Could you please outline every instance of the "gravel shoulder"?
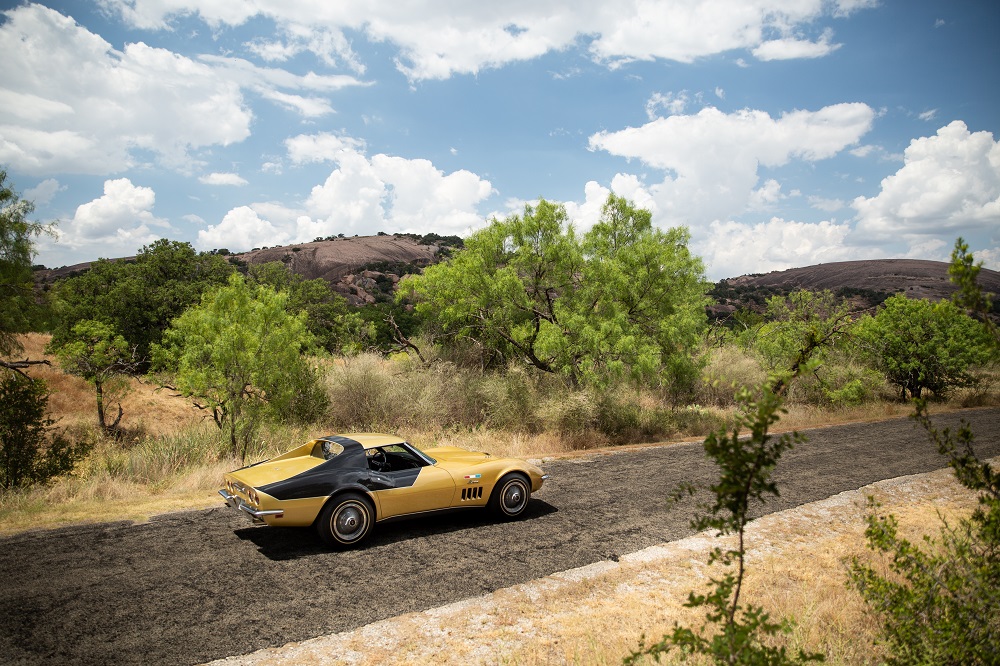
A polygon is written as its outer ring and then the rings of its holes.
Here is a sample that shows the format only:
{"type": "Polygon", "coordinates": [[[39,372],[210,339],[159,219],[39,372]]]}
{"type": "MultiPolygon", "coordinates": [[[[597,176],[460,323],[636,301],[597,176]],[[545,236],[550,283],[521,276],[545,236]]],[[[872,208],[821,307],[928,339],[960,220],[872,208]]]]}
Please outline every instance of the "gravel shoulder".
{"type": "MultiPolygon", "coordinates": [[[[356,629],[395,616],[436,608],[595,563],[619,561],[629,554],[690,536],[688,524],[698,497],[667,506],[666,498],[680,482],[707,483],[714,473],[698,442],[545,462],[544,469],[553,477],[537,495],[524,521],[499,524],[476,512],[381,525],[365,549],[342,553],[326,551],[309,530],[254,528],[225,508],[170,514],[143,524],[109,523],[26,533],[0,539],[0,652],[6,662],[85,664],[198,663],[356,629]]],[[[810,439],[784,458],[777,474],[782,496],[759,510],[759,514],[786,510],[884,480],[940,469],[944,463],[912,421],[901,419],[805,431],[810,439]]],[[[940,426],[956,425],[962,416],[976,431],[980,456],[1000,455],[1000,409],[983,409],[935,417],[940,426]]]]}

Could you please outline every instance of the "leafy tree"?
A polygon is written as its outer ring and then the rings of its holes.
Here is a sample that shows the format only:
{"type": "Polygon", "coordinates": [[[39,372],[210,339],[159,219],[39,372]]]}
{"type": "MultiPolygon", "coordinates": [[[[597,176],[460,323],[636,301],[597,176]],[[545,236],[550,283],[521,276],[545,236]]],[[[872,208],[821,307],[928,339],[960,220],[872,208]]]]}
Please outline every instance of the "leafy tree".
{"type": "Polygon", "coordinates": [[[265,285],[248,285],[240,275],[231,275],[227,285],[206,293],[199,305],[190,308],[174,321],[164,335],[163,345],[154,348],[155,367],[176,371],[177,387],[183,394],[204,402],[200,407],[211,410],[216,424],[228,436],[232,451],[244,459],[257,428],[264,418],[310,420],[326,407],[326,396],[319,385],[317,375],[301,354],[312,347],[314,339],[307,329],[304,312],[291,316],[287,310],[288,295],[265,285]]]}
{"type": "MultiPolygon", "coordinates": [[[[774,375],[756,395],[745,387],[736,394],[740,408],[736,425],[730,434],[724,428],[710,434],[703,443],[706,453],[719,467],[719,480],[709,487],[715,499],[705,513],[691,521],[691,527],[697,530],[715,529],[718,536],[735,534],[735,547],[728,549],[714,548],[709,557],[709,564],[719,562],[729,568],[721,578],[711,578],[711,591],[706,594],[690,593],[685,606],[705,609],[705,622],[698,631],[675,623],[673,631],[651,646],[640,643],[639,649],[624,659],[630,665],[649,655],[659,661],[660,656],[676,649],[684,656],[701,655],[718,664],[757,664],[780,665],[824,660],[822,655],[802,652],[790,656],[785,646],[766,646],[761,639],[789,632],[792,626],[789,620],[774,620],[763,608],[740,601],[746,570],[745,528],[751,517],[752,508],[780,494],[772,475],[783,454],[805,438],[797,433],[786,433],[776,437],[769,432],[784,410],[782,394],[793,379],[816,366],[811,355],[840,334],[845,320],[835,322],[815,322],[802,333],[799,351],[787,371],[774,375]],[[750,436],[740,436],[745,427],[750,436]]],[[[694,493],[696,488],[687,485],[677,492],[694,493]]]]}
{"type": "MultiPolygon", "coordinates": [[[[925,400],[916,400],[914,417],[949,464],[961,484],[977,494],[978,507],[954,526],[943,520],[938,540],[925,535],[923,547],[899,536],[898,523],[893,515],[879,514],[877,503],[870,497],[866,534],[869,548],[890,559],[891,577],[854,557],[849,570],[849,583],[879,616],[882,639],[890,650],[888,664],[995,664],[1000,643],[1000,477],[989,463],[979,459],[974,450],[974,434],[964,421],[957,431],[938,430],[929,418],[925,400]]],[[[976,281],[979,269],[962,238],[957,239],[949,273],[959,289],[954,299],[982,319],[994,345],[991,352],[996,359],[997,328],[986,316],[991,304],[976,281]]]]}
{"type": "Polygon", "coordinates": [[[705,295],[710,285],[705,281],[703,262],[689,252],[690,233],[683,227],[664,231],[653,228],[650,211],[636,208],[624,198],[609,195],[599,220],[583,239],[584,279],[573,305],[573,314],[567,323],[571,346],[585,351],[577,363],[585,376],[631,376],[666,388],[677,396],[689,390],[697,377],[698,366],[693,355],[707,323],[705,307],[709,302],[705,295]]]}
{"type": "MultiPolygon", "coordinates": [[[[846,302],[839,302],[830,290],[818,292],[800,290],[791,293],[787,296],[773,296],[768,299],[764,320],[755,326],[744,328],[738,339],[743,346],[756,352],[770,371],[788,366],[797,355],[803,334],[812,327],[828,325],[846,319],[850,308],[846,302]]],[[[820,355],[826,350],[819,350],[820,355]]]]}
{"type": "Polygon", "coordinates": [[[88,448],[85,444],[73,445],[62,436],[53,434],[51,427],[54,422],[46,417],[48,395],[45,383],[13,372],[2,372],[0,378],[0,487],[9,489],[44,482],[55,476],[70,471],[76,462],[86,454],[88,448]]]}
{"type": "Polygon", "coordinates": [[[991,342],[985,328],[949,301],[935,303],[925,300],[909,299],[902,295],[895,295],[885,301],[885,307],[874,316],[866,316],[859,321],[854,331],[861,355],[901,390],[903,399],[907,394],[920,399],[924,388],[940,395],[955,387],[967,385],[973,380],[969,370],[973,366],[985,363],[991,359],[991,342]]]}
{"type": "Polygon", "coordinates": [[[159,342],[167,326],[188,307],[197,304],[205,290],[226,284],[227,277],[236,271],[222,256],[208,253],[197,253],[189,243],[160,239],[142,249],[134,260],[98,260],[85,274],[61,281],[56,287],[56,304],[60,321],[53,333],[54,341],[59,345],[71,340],[73,327],[82,320],[102,321],[120,334],[135,351],[139,359],[148,360],[151,345],[159,342]]]}
{"type": "Polygon", "coordinates": [[[497,220],[469,237],[449,261],[428,267],[422,275],[404,278],[398,297],[415,299],[417,313],[432,330],[449,338],[476,343],[489,364],[516,359],[545,372],[566,374],[572,381],[602,381],[623,376],[665,381],[691,364],[692,351],[705,324],[705,284],[702,262],[687,251],[688,231],[679,228],[665,232],[652,227],[649,211],[635,209],[627,200],[611,195],[604,206],[600,222],[581,239],[576,234],[562,206],[542,200],[535,206],[526,206],[523,214],[497,220]]]}
{"type": "Polygon", "coordinates": [[[119,401],[130,389],[129,376],[136,372],[138,365],[135,348],[128,345],[124,338],[116,333],[112,327],[100,321],[82,320],[72,328],[72,338],[59,345],[50,345],[50,351],[55,354],[62,369],[70,374],[79,376],[94,385],[96,394],[97,419],[99,427],[106,432],[114,430],[119,424],[123,414],[123,410],[119,401]],[[118,413],[113,422],[109,424],[106,417],[106,404],[118,401],[118,413]]]}
{"type": "Polygon", "coordinates": [[[249,284],[267,285],[278,291],[287,292],[287,309],[290,314],[305,312],[307,328],[315,337],[317,345],[331,353],[346,353],[359,351],[368,335],[368,329],[359,313],[352,309],[344,298],[332,290],[328,282],[321,278],[307,280],[302,276],[293,272],[279,261],[248,266],[247,279],[249,284]]]}
{"type": "Polygon", "coordinates": [[[989,315],[994,306],[990,294],[984,292],[978,284],[977,279],[983,265],[982,261],[976,262],[969,250],[968,244],[959,236],[952,253],[949,273],[951,280],[958,288],[952,296],[952,302],[964,310],[971,316],[984,323],[988,333],[992,336],[994,342],[1000,345],[1000,331],[989,315]]]}
{"type": "MultiPolygon", "coordinates": [[[[23,350],[17,335],[29,330],[33,312],[38,308],[33,289],[32,261],[34,256],[34,237],[49,232],[48,226],[27,220],[34,208],[32,202],[21,199],[7,181],[7,173],[0,169],[0,358],[9,358],[23,350]]],[[[32,362],[18,362],[0,360],[0,367],[19,370],[32,362]]]]}

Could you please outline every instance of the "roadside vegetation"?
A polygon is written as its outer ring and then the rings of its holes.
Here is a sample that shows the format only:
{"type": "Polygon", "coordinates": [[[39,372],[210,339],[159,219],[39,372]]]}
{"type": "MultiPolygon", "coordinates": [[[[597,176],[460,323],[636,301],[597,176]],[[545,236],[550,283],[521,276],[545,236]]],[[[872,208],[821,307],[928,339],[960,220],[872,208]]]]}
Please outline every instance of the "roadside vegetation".
{"type": "MultiPolygon", "coordinates": [[[[440,262],[400,280],[394,300],[354,310],[322,280],[302,280],[281,263],[248,266],[230,262],[223,252],[198,253],[189,244],[162,240],[142,249],[133,261],[97,261],[90,270],[37,292],[30,278],[34,239],[47,228],[26,220],[32,206],[21,200],[0,174],[0,387],[5,397],[0,422],[0,532],[79,521],[143,518],[170,510],[214,505],[222,472],[272,455],[319,434],[358,430],[401,432],[419,446],[439,443],[535,458],[598,448],[698,438],[723,471],[751,484],[741,489],[721,478],[714,512],[697,526],[739,536],[739,546],[717,549],[711,559],[736,566],[709,595],[691,595],[690,606],[708,608],[708,622],[699,633],[676,625],[671,635],[632,654],[637,662],[675,647],[708,655],[719,663],[735,663],[732,654],[786,656],[775,636],[792,627],[757,605],[741,605],[747,504],[777,493],[768,475],[796,436],[774,433],[839,422],[902,416],[911,410],[906,398],[922,398],[921,411],[1000,404],[997,336],[987,315],[991,302],[975,289],[976,266],[959,238],[952,266],[960,289],[955,303],[933,303],[892,296],[861,312],[840,294],[807,291],[773,294],[758,307],[709,323],[710,288],[700,259],[689,252],[687,230],[653,228],[650,214],[622,198],[609,196],[598,225],[579,235],[561,206],[544,201],[474,233],[440,262]]],[[[997,494],[988,468],[960,455],[967,440],[941,447],[954,466],[978,470],[978,492],[997,494]]],[[[970,539],[996,530],[996,506],[988,504],[960,527],[970,539]]],[[[887,518],[871,519],[883,551],[906,549],[887,518]]],[[[855,583],[867,597],[881,589],[875,574],[857,564],[855,583]]],[[[989,564],[987,580],[995,585],[995,549],[989,564]]]]}

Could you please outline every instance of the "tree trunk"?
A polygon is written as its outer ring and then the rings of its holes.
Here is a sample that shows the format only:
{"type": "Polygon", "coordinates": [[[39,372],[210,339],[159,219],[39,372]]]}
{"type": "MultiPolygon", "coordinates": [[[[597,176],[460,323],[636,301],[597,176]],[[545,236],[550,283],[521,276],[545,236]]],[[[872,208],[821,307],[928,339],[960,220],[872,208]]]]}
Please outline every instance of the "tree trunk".
{"type": "Polygon", "coordinates": [[[107,427],[105,424],[105,411],[102,381],[100,380],[95,380],[96,396],[97,408],[98,424],[102,431],[106,431],[107,427]]]}

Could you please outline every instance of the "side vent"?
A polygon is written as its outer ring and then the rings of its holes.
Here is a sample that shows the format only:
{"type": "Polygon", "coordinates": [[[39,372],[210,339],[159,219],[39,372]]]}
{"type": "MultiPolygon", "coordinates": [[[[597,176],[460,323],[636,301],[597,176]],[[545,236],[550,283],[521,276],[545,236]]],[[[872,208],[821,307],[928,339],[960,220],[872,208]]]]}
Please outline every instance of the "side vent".
{"type": "Polygon", "coordinates": [[[461,497],[462,501],[481,499],[483,496],[483,486],[476,486],[468,488],[463,488],[462,490],[461,497]]]}

